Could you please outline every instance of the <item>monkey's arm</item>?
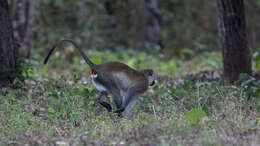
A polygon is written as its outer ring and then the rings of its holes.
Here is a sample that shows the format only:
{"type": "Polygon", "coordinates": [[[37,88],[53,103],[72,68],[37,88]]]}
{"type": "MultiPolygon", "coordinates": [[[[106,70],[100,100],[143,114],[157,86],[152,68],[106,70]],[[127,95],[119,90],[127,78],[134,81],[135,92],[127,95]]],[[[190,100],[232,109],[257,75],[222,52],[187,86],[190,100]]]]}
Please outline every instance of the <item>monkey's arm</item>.
{"type": "Polygon", "coordinates": [[[136,89],[135,91],[135,87],[132,87],[128,89],[126,93],[126,94],[122,107],[118,109],[115,111],[113,112],[116,113],[120,113],[124,111],[126,109],[130,102],[134,100],[136,98],[134,98],[137,94],[136,89]]]}
{"type": "Polygon", "coordinates": [[[107,96],[107,93],[105,92],[101,92],[101,93],[98,99],[98,103],[102,105],[104,107],[110,112],[111,112],[112,108],[110,104],[104,101],[104,100],[107,96]]]}

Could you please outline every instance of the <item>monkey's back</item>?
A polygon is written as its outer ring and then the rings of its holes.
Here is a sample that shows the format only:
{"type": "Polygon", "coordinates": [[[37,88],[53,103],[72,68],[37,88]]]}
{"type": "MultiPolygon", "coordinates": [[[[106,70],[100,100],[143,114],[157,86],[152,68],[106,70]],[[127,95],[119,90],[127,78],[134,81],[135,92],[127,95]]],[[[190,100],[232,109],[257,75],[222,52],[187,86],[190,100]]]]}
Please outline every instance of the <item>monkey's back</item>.
{"type": "Polygon", "coordinates": [[[125,64],[118,62],[105,62],[107,63],[99,64],[98,66],[99,70],[104,73],[102,74],[105,76],[111,81],[115,83],[117,87],[124,91],[126,91],[128,87],[135,86],[137,86],[138,90],[143,91],[141,90],[145,91],[148,87],[148,81],[147,77],[143,73],[132,68],[125,64]]]}

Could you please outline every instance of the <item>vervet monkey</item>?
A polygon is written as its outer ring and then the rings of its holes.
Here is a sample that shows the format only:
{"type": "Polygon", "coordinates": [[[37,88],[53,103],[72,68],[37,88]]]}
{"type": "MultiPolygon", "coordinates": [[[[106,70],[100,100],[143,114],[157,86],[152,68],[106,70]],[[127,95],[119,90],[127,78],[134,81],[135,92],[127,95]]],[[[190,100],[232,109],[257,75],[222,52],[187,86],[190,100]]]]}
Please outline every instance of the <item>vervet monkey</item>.
{"type": "Polygon", "coordinates": [[[101,93],[98,99],[98,103],[99,103],[103,106],[110,112],[112,109],[110,104],[104,101],[108,94],[111,94],[116,105],[117,109],[113,113],[118,113],[125,112],[126,117],[129,117],[131,113],[131,109],[132,109],[139,95],[145,92],[149,86],[155,85],[156,75],[152,69],[136,70],[130,67],[125,64],[118,62],[107,62],[100,64],[95,64],[87,57],[83,51],[74,41],[70,40],[60,40],[53,46],[44,60],[44,64],[46,64],[50,56],[56,47],[63,42],[69,42],[73,44],[77,48],[81,55],[89,66],[91,70],[91,77],[92,81],[95,86],[101,93]],[[125,92],[125,97],[123,101],[120,92],[121,91],[125,92]]]}

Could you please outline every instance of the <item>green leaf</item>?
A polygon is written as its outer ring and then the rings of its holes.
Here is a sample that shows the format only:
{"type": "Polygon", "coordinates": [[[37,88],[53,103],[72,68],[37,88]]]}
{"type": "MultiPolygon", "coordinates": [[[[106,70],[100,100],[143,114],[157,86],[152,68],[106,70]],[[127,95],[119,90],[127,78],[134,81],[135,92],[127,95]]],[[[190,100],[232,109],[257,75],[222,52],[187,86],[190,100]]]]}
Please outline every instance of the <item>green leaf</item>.
{"type": "Polygon", "coordinates": [[[102,61],[99,59],[95,58],[91,58],[91,61],[95,64],[100,64],[102,61]]]}
{"type": "Polygon", "coordinates": [[[202,118],[206,116],[206,113],[201,109],[194,108],[192,109],[186,113],[186,117],[187,121],[188,121],[192,124],[194,125],[195,124],[199,122],[202,118]]]}
{"type": "Polygon", "coordinates": [[[53,108],[49,107],[48,110],[49,113],[55,113],[55,110],[53,108]]]}

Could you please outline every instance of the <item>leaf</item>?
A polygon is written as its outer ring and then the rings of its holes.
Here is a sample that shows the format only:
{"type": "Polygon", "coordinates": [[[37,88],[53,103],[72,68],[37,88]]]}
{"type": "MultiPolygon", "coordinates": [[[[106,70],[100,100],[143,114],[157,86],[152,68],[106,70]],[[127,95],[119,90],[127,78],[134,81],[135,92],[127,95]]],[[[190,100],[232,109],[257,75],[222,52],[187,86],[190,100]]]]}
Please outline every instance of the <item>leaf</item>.
{"type": "Polygon", "coordinates": [[[104,121],[104,118],[102,116],[98,116],[97,119],[99,121],[104,121]]]}
{"type": "Polygon", "coordinates": [[[192,124],[194,125],[195,124],[199,122],[202,118],[206,116],[206,113],[201,109],[194,108],[192,109],[186,113],[186,117],[187,121],[188,121],[192,124]]]}
{"type": "Polygon", "coordinates": [[[95,64],[100,64],[102,62],[101,59],[93,58],[91,58],[91,61],[95,64]]]}
{"type": "Polygon", "coordinates": [[[177,70],[177,66],[174,60],[173,59],[168,62],[170,68],[174,70],[177,70]]]}
{"type": "Polygon", "coordinates": [[[48,110],[49,113],[55,113],[55,110],[51,107],[49,107],[48,110]]]}
{"type": "Polygon", "coordinates": [[[28,78],[33,78],[34,74],[33,70],[30,68],[26,71],[26,73],[28,78]]]}
{"type": "Polygon", "coordinates": [[[133,59],[129,59],[127,62],[128,67],[129,66],[133,66],[134,62],[133,59]]]}

